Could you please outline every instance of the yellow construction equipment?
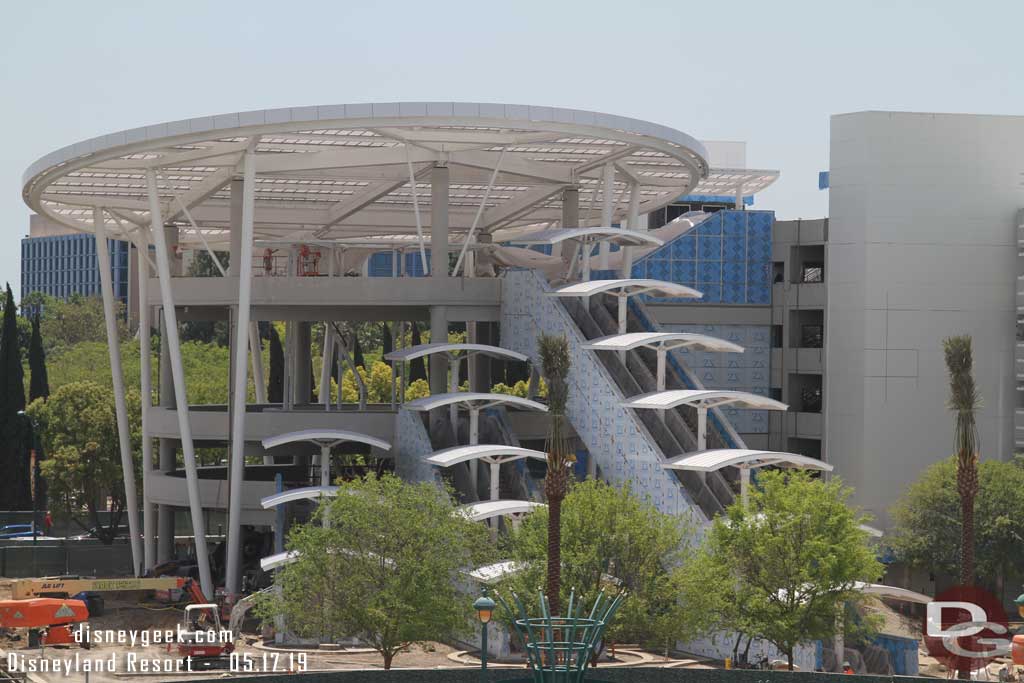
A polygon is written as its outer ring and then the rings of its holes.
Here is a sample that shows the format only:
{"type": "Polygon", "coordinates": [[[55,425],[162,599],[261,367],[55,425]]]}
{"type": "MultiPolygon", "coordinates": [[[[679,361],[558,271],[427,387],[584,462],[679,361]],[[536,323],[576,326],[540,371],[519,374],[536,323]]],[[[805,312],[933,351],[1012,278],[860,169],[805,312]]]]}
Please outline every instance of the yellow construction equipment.
{"type": "Polygon", "coordinates": [[[12,587],[12,598],[17,600],[41,597],[51,597],[64,598],[84,592],[99,592],[182,589],[189,593],[191,600],[204,603],[208,602],[193,580],[185,577],[129,578],[84,578],[75,576],[65,577],[61,576],[14,580],[12,587]]]}

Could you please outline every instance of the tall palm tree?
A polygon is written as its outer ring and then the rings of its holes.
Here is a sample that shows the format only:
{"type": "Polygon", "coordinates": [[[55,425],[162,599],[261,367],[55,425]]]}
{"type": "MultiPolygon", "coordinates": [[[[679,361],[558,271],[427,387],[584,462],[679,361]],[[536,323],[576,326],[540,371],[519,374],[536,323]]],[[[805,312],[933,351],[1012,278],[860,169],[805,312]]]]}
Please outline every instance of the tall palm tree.
{"type": "Polygon", "coordinates": [[[957,458],[957,488],[961,506],[962,523],[960,581],[965,586],[973,584],[975,571],[975,553],[974,506],[979,487],[978,470],[978,436],[975,416],[982,403],[974,381],[973,370],[972,337],[966,335],[944,339],[943,344],[950,383],[949,407],[954,414],[954,445],[957,458]]]}
{"type": "Polygon", "coordinates": [[[543,375],[547,384],[550,427],[546,446],[547,454],[547,469],[544,486],[548,507],[548,547],[546,591],[552,614],[560,614],[560,584],[561,580],[560,533],[561,505],[568,488],[569,467],[575,460],[564,433],[565,414],[568,395],[567,379],[571,362],[566,337],[542,335],[537,340],[543,375]]]}

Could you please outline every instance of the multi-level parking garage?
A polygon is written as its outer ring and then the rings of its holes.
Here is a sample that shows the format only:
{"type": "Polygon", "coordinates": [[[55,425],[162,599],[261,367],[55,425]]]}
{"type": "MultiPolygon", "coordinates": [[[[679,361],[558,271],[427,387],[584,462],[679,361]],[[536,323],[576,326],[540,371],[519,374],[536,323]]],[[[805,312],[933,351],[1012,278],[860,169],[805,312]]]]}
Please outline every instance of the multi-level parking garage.
{"type": "MultiPolygon", "coordinates": [[[[59,150],[37,161],[25,175],[24,196],[32,210],[97,238],[129,240],[139,252],[140,348],[149,349],[152,330],[160,328],[159,386],[150,386],[150,354],[142,355],[143,439],[140,525],[119,353],[110,345],[135,567],[151,567],[171,553],[174,511],[188,509],[193,522],[199,574],[208,595],[217,583],[208,559],[202,510],[227,510],[226,592],[239,592],[242,526],[270,526],[274,517],[260,499],[282,504],[274,479],[321,496],[332,488],[331,449],[343,443],[391,464],[403,477],[432,478],[443,465],[468,504],[511,494],[523,501],[474,510],[475,518],[527,510],[539,495],[527,466],[546,430],[545,406],[535,396],[514,400],[490,393],[489,365],[534,361],[538,333],[566,335],[573,355],[569,420],[588,475],[629,482],[665,511],[705,518],[731,502],[752,466],[790,463],[787,454],[748,449],[719,408],[786,409],[779,401],[737,391],[707,392],[678,352],[685,346],[735,352],[729,344],[704,335],[661,332],[642,303],[646,296],[700,298],[700,291],[671,282],[631,279],[631,261],[688,233],[700,218],[691,217],[648,232],[644,216],[685,195],[732,196],[738,205],[775,179],[776,171],[709,168],[705,146],[680,131],[629,118],[545,107],[456,103],[395,103],[266,110],[179,121],[110,134],[59,150]],[[355,404],[331,399],[332,361],[342,370],[352,363],[351,347],[338,322],[378,321],[389,325],[397,340],[409,322],[428,322],[435,344],[395,350],[391,400],[373,405],[362,388],[355,404]],[[232,357],[229,405],[189,405],[178,328],[190,320],[229,320],[232,357]],[[283,396],[269,401],[257,323],[283,320],[287,326],[283,396]],[[404,362],[417,355],[429,358],[431,398],[405,402],[404,362]],[[216,268],[215,277],[187,277],[181,265],[188,253],[208,252],[216,268]],[[227,467],[199,467],[196,446],[226,448],[227,467]],[[705,450],[735,450],[690,467],[678,456],[705,450]],[[451,325],[466,330],[466,344],[444,345],[451,325]],[[470,393],[458,392],[460,363],[465,361],[470,393]],[[321,374],[313,377],[313,351],[322,354],[321,374]],[[251,378],[256,400],[246,397],[251,378]]],[[[108,326],[115,323],[106,249],[98,249],[108,326]]]]}

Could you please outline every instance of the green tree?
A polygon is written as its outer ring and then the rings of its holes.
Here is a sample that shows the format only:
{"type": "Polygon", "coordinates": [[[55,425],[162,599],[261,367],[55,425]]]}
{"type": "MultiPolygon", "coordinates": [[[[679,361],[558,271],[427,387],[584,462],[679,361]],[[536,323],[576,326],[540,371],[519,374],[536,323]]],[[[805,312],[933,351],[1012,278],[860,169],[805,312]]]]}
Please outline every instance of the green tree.
{"type": "Polygon", "coordinates": [[[538,338],[538,348],[543,374],[548,386],[548,405],[550,417],[549,433],[546,444],[547,458],[547,468],[544,487],[548,506],[547,561],[546,592],[553,614],[560,614],[561,560],[561,505],[567,491],[569,476],[569,468],[575,459],[565,435],[565,414],[568,398],[568,375],[571,364],[567,340],[563,337],[543,335],[538,338]]]}
{"type": "Polygon", "coordinates": [[[31,375],[29,393],[29,401],[33,401],[38,398],[47,398],[50,392],[46,364],[45,353],[40,332],[40,317],[37,312],[32,319],[32,333],[29,348],[28,362],[31,375]]]}
{"type": "MultiPolygon", "coordinates": [[[[979,490],[978,471],[978,437],[976,423],[976,413],[982,403],[973,378],[973,363],[972,340],[969,335],[944,338],[943,345],[950,384],[949,408],[954,414],[954,450],[957,460],[956,480],[961,509],[960,580],[961,585],[973,585],[975,577],[975,534],[974,515],[975,501],[979,490]]],[[[969,672],[961,671],[960,678],[965,678],[969,672]]]]}
{"type": "MultiPolygon", "coordinates": [[[[899,558],[914,567],[952,576],[960,576],[962,532],[957,479],[957,458],[953,456],[928,467],[908,489],[892,511],[895,527],[888,540],[899,558]]],[[[1020,575],[1016,568],[1024,565],[1024,467],[1017,463],[986,460],[978,464],[979,493],[977,497],[976,522],[976,568],[978,576],[991,579],[988,587],[1001,595],[1007,579],[1020,575]]]]}
{"type": "Polygon", "coordinates": [[[300,635],[334,640],[343,636],[357,636],[382,655],[385,669],[390,669],[395,654],[413,642],[446,639],[470,626],[472,602],[455,590],[462,571],[481,562],[488,543],[485,527],[458,515],[449,491],[442,493],[431,483],[409,484],[391,475],[344,482],[337,496],[328,502],[329,528],[310,523],[298,527],[290,533],[287,548],[300,554],[297,561],[279,570],[276,581],[281,588],[280,595],[270,596],[256,608],[265,620],[283,614],[289,629],[300,635]]]}
{"type": "MultiPolygon", "coordinates": [[[[688,555],[688,540],[695,530],[680,518],[662,513],[649,502],[641,499],[626,486],[616,488],[598,480],[588,480],[572,485],[563,502],[561,511],[562,573],[562,601],[567,600],[571,589],[584,604],[591,603],[612,578],[629,593],[607,632],[609,641],[665,644],[687,636],[685,619],[681,619],[682,605],[673,599],[678,579],[675,575],[688,555]]],[[[538,508],[509,536],[509,555],[520,569],[502,588],[526,596],[535,595],[536,587],[544,583],[546,569],[548,513],[546,508],[538,508]]]]}
{"type": "MultiPolygon", "coordinates": [[[[47,482],[50,499],[58,511],[84,529],[95,528],[101,541],[108,544],[113,542],[125,506],[123,478],[112,388],[92,382],[80,382],[65,385],[56,390],[46,402],[38,398],[27,410],[40,427],[43,446],[50,457],[41,464],[42,475],[47,482]],[[109,509],[109,524],[103,527],[98,512],[109,509]]],[[[126,396],[128,407],[133,453],[138,455],[141,444],[141,404],[137,391],[129,390],[126,396]]],[[[140,472],[137,461],[135,471],[140,472]]]]}
{"type": "Polygon", "coordinates": [[[18,317],[12,291],[8,283],[6,290],[2,333],[0,337],[0,439],[0,470],[4,474],[0,489],[0,502],[6,510],[31,510],[29,459],[26,440],[27,434],[24,417],[18,414],[25,408],[24,376],[18,330],[18,317]]]}
{"type": "MultiPolygon", "coordinates": [[[[84,296],[80,294],[74,294],[65,301],[48,298],[42,308],[41,333],[47,353],[51,356],[57,349],[65,349],[82,342],[106,342],[107,338],[102,298],[95,296],[84,296]]],[[[124,319],[124,305],[116,301],[116,317],[119,341],[126,341],[130,335],[124,319]]]]}
{"type": "Polygon", "coordinates": [[[798,644],[832,637],[847,603],[859,606],[865,599],[854,583],[876,581],[883,570],[868,542],[867,533],[858,527],[867,520],[846,504],[851,492],[837,480],[823,482],[802,471],[770,471],[759,474],[759,487],[752,491],[748,505],[738,502],[714,520],[707,535],[703,552],[697,554],[687,570],[683,599],[711,612],[720,621],[716,626],[768,640],[784,653],[792,669],[794,649],[798,644]]]}

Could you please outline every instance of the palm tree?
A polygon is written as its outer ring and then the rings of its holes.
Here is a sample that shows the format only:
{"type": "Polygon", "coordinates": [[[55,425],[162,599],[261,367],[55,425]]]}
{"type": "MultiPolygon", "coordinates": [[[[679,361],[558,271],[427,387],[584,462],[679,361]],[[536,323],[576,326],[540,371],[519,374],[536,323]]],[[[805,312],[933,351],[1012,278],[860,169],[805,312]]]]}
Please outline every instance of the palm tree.
{"type": "Polygon", "coordinates": [[[954,415],[954,445],[957,458],[957,488],[961,506],[961,548],[960,581],[963,586],[973,585],[975,569],[974,551],[975,547],[974,506],[979,487],[978,470],[978,438],[975,415],[982,403],[973,378],[972,340],[969,335],[944,338],[943,344],[950,381],[950,395],[949,406],[954,415]]]}
{"type": "Polygon", "coordinates": [[[567,378],[571,364],[567,339],[563,337],[542,335],[537,340],[543,375],[547,384],[550,427],[546,446],[547,454],[547,469],[544,486],[548,507],[548,547],[546,591],[550,606],[551,614],[560,614],[560,572],[561,568],[560,547],[560,525],[561,505],[568,488],[569,467],[575,458],[565,437],[563,427],[568,394],[567,378]]]}

